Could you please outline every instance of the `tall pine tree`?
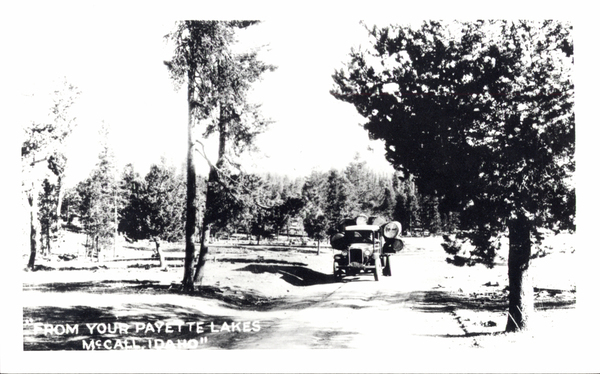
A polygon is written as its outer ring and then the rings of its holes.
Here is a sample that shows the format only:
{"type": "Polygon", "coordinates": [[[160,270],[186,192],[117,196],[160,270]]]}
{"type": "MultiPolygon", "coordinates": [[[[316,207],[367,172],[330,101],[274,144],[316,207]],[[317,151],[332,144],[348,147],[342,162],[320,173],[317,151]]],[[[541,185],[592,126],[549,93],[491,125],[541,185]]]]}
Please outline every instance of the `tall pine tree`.
{"type": "Polygon", "coordinates": [[[495,235],[507,229],[510,243],[508,271],[509,283],[509,316],[505,330],[512,331],[526,328],[533,308],[533,292],[529,272],[532,238],[540,227],[555,229],[574,228],[575,194],[573,185],[575,133],[574,121],[573,46],[570,25],[559,22],[498,21],[494,22],[446,23],[426,22],[421,27],[393,26],[369,30],[374,43],[368,51],[352,51],[347,67],[334,73],[335,89],[331,92],[336,98],[351,103],[367,120],[365,127],[371,137],[385,141],[387,159],[398,169],[414,175],[420,193],[438,197],[440,212],[460,211],[463,228],[471,229],[474,241],[481,237],[481,231],[495,235]]]}
{"type": "Polygon", "coordinates": [[[268,122],[260,117],[259,106],[248,103],[247,95],[252,83],[256,82],[264,72],[275,69],[257,59],[257,50],[239,54],[233,50],[236,30],[242,29],[257,23],[256,21],[182,21],[177,23],[174,31],[167,36],[174,46],[173,58],[165,63],[177,88],[186,83],[188,92],[188,138],[186,252],[183,282],[183,286],[186,291],[193,291],[195,283],[201,284],[203,276],[207,246],[207,232],[211,225],[211,209],[215,209],[216,191],[221,186],[226,186],[234,195],[242,187],[232,178],[237,164],[234,157],[252,146],[255,136],[265,128],[268,122]],[[200,252],[195,273],[193,267],[195,250],[192,238],[196,227],[196,213],[194,205],[196,190],[196,174],[194,160],[194,154],[197,144],[199,152],[209,164],[210,168],[207,184],[204,219],[202,221],[200,252]],[[204,139],[215,133],[218,138],[218,154],[216,162],[210,161],[204,152],[203,145],[195,135],[194,130],[202,126],[204,139]]]}

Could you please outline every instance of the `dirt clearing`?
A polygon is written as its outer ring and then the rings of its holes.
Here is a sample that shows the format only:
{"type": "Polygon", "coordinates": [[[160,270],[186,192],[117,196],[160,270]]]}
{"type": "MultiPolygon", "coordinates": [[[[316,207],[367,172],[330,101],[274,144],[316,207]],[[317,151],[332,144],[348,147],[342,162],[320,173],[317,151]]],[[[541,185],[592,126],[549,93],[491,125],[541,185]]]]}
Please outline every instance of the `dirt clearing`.
{"type": "Polygon", "coordinates": [[[457,349],[476,350],[480,353],[500,348],[513,349],[534,346],[554,350],[573,334],[569,327],[576,318],[575,255],[572,245],[563,243],[553,248],[547,256],[533,260],[536,307],[531,333],[504,335],[507,305],[507,280],[505,263],[490,270],[481,266],[462,268],[447,264],[438,237],[406,238],[406,249],[392,257],[392,276],[375,282],[372,275],[350,277],[335,283],[332,273],[332,250],[324,247],[318,257],[313,247],[241,246],[214,245],[210,249],[203,286],[193,295],[183,294],[180,289],[183,267],[183,245],[170,245],[164,250],[169,264],[168,272],[159,270],[157,260],[152,257],[151,245],[124,246],[117,257],[98,262],[77,259],[63,261],[58,254],[40,261],[36,271],[23,273],[23,350],[28,351],[83,350],[174,351],[204,350],[253,351],[324,349],[334,352],[352,349],[404,352],[453,352],[457,349]]]}

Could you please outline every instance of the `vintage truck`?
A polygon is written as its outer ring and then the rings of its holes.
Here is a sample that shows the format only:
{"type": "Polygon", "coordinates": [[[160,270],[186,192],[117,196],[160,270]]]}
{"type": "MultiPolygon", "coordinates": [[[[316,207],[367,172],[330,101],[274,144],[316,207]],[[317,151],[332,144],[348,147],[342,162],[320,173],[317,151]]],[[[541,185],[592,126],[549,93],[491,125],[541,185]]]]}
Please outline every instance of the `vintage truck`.
{"type": "Polygon", "coordinates": [[[337,282],[345,276],[353,276],[365,274],[373,274],[377,282],[383,276],[392,276],[390,255],[403,249],[404,244],[400,237],[402,233],[402,225],[396,221],[380,224],[382,222],[374,217],[368,218],[362,215],[352,220],[344,220],[339,227],[340,232],[330,238],[331,247],[341,252],[334,254],[333,269],[334,278],[337,282]]]}

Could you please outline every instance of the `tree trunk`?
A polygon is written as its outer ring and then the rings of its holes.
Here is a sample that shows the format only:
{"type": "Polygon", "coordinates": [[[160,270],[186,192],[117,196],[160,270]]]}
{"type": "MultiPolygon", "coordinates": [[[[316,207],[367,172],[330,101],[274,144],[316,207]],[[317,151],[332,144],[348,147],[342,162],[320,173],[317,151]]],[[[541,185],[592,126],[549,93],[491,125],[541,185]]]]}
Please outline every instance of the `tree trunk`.
{"type": "MultiPolygon", "coordinates": [[[[63,194],[64,194],[62,186],[62,176],[59,175],[57,178],[57,182],[56,186],[57,190],[57,198],[56,217],[56,221],[52,224],[54,225],[56,234],[59,239],[56,243],[56,248],[60,250],[60,242],[62,226],[61,223],[61,212],[63,200],[63,194]]],[[[50,245],[48,248],[49,252],[51,251],[50,245]]]]}
{"type": "MultiPolygon", "coordinates": [[[[211,167],[206,186],[206,194],[204,216],[202,222],[202,227],[200,235],[200,252],[199,254],[193,281],[195,285],[201,286],[205,272],[206,257],[208,250],[207,242],[210,235],[211,216],[210,218],[211,211],[211,207],[216,199],[214,188],[210,188],[218,183],[217,179],[219,178],[216,168],[211,167]]],[[[217,162],[218,167],[220,167],[222,162],[221,159],[217,162]]],[[[218,153],[221,154],[221,148],[218,153]]]]}
{"type": "Polygon", "coordinates": [[[223,168],[225,158],[228,134],[227,120],[222,102],[219,107],[219,144],[216,168],[211,165],[207,182],[204,218],[202,222],[202,229],[201,236],[200,251],[193,280],[194,284],[202,285],[204,274],[204,269],[206,261],[206,255],[208,251],[207,241],[210,234],[211,216],[211,207],[216,199],[215,193],[212,187],[218,183],[219,173],[218,169],[223,168]]]}
{"type": "Polygon", "coordinates": [[[317,255],[320,255],[320,240],[317,240],[317,255]]]}
{"type": "Polygon", "coordinates": [[[59,223],[61,218],[61,213],[64,193],[62,187],[62,178],[63,177],[59,176],[57,178],[57,182],[56,186],[57,190],[57,202],[56,213],[58,221],[59,223]]]}
{"type": "MultiPolygon", "coordinates": [[[[113,258],[117,257],[116,256],[117,241],[118,235],[118,216],[117,195],[117,187],[115,187],[114,194],[114,231],[113,252],[113,258]]],[[[60,215],[59,217],[59,225],[60,223],[60,215]]]]}
{"type": "Polygon", "coordinates": [[[97,234],[94,239],[95,252],[96,262],[100,262],[100,252],[99,241],[99,237],[97,234]]]}
{"type": "Polygon", "coordinates": [[[195,252],[195,247],[193,239],[196,225],[196,210],[194,205],[196,196],[196,173],[194,159],[193,118],[194,84],[193,79],[196,65],[192,63],[189,69],[188,78],[188,139],[187,162],[187,190],[186,213],[185,240],[186,244],[185,251],[184,276],[182,283],[184,292],[193,292],[194,288],[193,275],[194,268],[193,263],[195,252]]]}
{"type": "Polygon", "coordinates": [[[196,271],[194,277],[194,284],[202,287],[202,283],[205,271],[206,255],[208,252],[208,247],[207,242],[210,235],[210,225],[206,224],[207,220],[206,214],[202,226],[200,246],[200,251],[198,261],[196,267],[196,271]]]}
{"type": "Polygon", "coordinates": [[[153,240],[155,243],[156,253],[158,257],[159,261],[159,266],[161,270],[167,270],[166,262],[162,251],[160,248],[160,240],[157,238],[153,238],[153,240]]]}
{"type": "Polygon", "coordinates": [[[509,289],[509,313],[506,328],[506,332],[513,332],[527,329],[530,316],[533,314],[534,306],[533,288],[529,271],[529,266],[531,251],[531,223],[525,216],[520,216],[509,222],[509,250],[508,267],[509,289]]]}
{"type": "Polygon", "coordinates": [[[28,267],[33,271],[35,266],[35,262],[38,246],[38,238],[40,234],[40,227],[38,219],[37,192],[34,187],[28,197],[28,201],[30,206],[30,255],[28,263],[28,267]]]}
{"type": "Polygon", "coordinates": [[[50,221],[49,221],[45,228],[46,244],[45,248],[44,253],[46,256],[51,254],[51,226],[52,222],[50,221]]]}

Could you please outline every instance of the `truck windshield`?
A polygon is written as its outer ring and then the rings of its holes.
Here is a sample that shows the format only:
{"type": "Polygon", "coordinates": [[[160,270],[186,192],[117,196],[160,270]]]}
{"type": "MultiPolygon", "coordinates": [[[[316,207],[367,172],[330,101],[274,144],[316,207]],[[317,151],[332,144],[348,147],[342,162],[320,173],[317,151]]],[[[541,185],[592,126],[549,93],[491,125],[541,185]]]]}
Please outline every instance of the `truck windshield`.
{"type": "Polygon", "coordinates": [[[373,243],[373,232],[369,231],[347,231],[346,233],[346,237],[349,243],[373,243]]]}

